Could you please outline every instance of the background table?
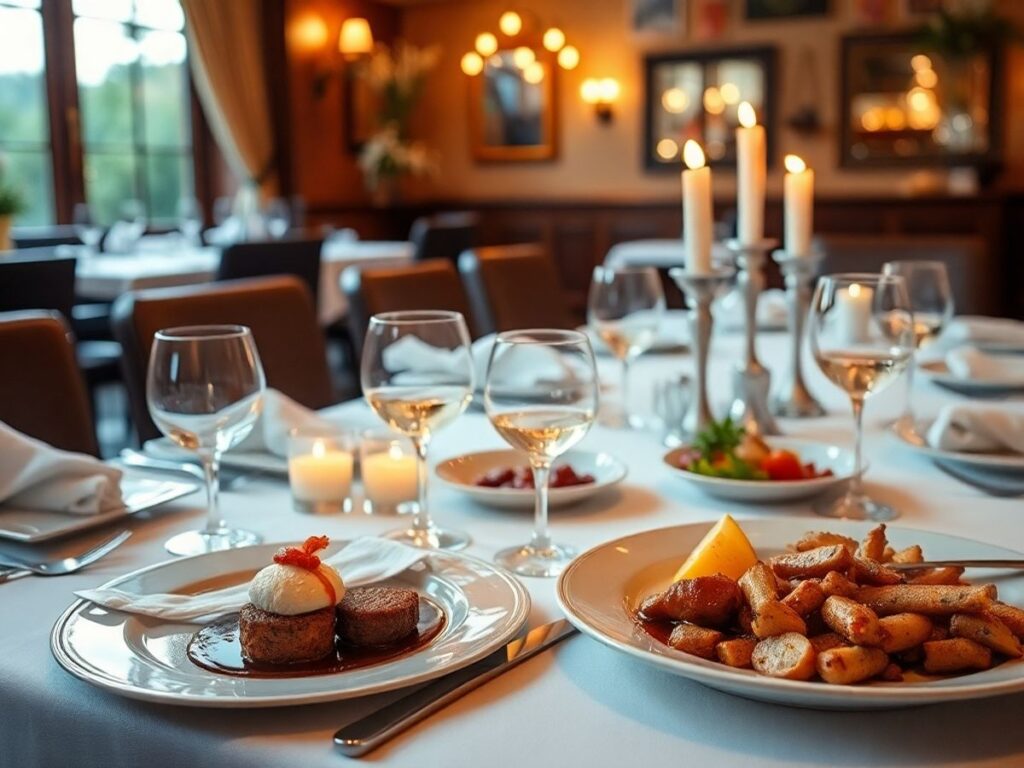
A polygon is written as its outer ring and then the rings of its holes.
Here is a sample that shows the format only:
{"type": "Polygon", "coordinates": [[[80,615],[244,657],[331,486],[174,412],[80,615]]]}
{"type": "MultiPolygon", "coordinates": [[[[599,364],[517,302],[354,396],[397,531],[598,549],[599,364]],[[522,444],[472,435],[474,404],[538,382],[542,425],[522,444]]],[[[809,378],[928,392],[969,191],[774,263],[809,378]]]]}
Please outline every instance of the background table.
{"type": "MultiPolygon", "coordinates": [[[[705,765],[766,766],[819,765],[1021,765],[1024,761],[1024,731],[1018,723],[1024,695],[888,712],[819,712],[763,704],[720,693],[639,663],[586,637],[577,636],[481,688],[367,757],[366,764],[405,766],[616,766],[705,765]]],[[[118,575],[165,558],[161,542],[174,533],[201,523],[200,496],[196,495],[133,523],[134,539],[88,571],[59,579],[26,578],[0,587],[0,767],[119,765],[176,766],[338,766],[348,762],[331,748],[333,731],[398,694],[385,694],[360,701],[265,711],[194,710],[129,701],[76,680],[59,668],[47,648],[50,629],[77,589],[94,586],[118,575]]],[[[828,527],[803,504],[759,508],[708,499],[661,467],[663,449],[653,435],[595,427],[580,447],[612,452],[628,463],[631,472],[620,492],[551,514],[555,538],[585,548],[639,530],[715,519],[725,511],[744,519],[798,514],[811,529],[828,527]]],[[[903,511],[896,525],[929,528],[1024,550],[1021,501],[987,497],[946,477],[927,460],[910,452],[882,429],[902,408],[902,380],[868,403],[866,451],[871,464],[866,477],[869,491],[903,511]]],[[[355,515],[315,518],[292,512],[284,485],[262,480],[222,494],[223,510],[232,522],[261,531],[269,541],[296,540],[321,531],[337,538],[374,534],[395,527],[395,519],[355,515]]],[[[473,533],[471,553],[488,559],[501,547],[527,540],[531,523],[530,514],[481,508],[434,482],[431,502],[438,521],[473,533]]],[[[843,395],[815,372],[809,372],[809,384],[831,409],[827,418],[782,423],[788,434],[852,443],[851,418],[843,395]]],[[[466,451],[504,446],[481,413],[472,411],[438,435],[431,454],[435,461],[466,451]]],[[[633,390],[642,409],[654,381],[690,367],[688,357],[644,357],[635,365],[633,390]]],[[[713,393],[720,408],[728,398],[729,367],[740,355],[740,338],[726,335],[713,340],[713,393]]],[[[530,622],[537,624],[559,617],[552,580],[526,579],[534,602],[530,622]]],[[[784,371],[787,346],[783,335],[764,335],[761,358],[784,371]]],[[[919,412],[929,415],[950,396],[920,381],[914,399],[919,412]]],[[[364,404],[342,405],[354,424],[374,423],[364,404]]],[[[617,369],[606,359],[607,381],[617,381],[617,369]]]]}

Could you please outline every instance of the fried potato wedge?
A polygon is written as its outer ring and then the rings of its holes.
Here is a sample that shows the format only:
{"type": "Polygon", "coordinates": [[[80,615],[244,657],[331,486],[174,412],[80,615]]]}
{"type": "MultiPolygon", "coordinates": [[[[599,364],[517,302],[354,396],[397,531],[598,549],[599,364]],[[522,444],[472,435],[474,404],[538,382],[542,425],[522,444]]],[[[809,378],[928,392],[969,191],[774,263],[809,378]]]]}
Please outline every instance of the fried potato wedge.
{"type": "Polygon", "coordinates": [[[934,673],[952,673],[971,669],[978,670],[988,669],[991,665],[992,655],[990,649],[970,639],[958,637],[942,640],[925,642],[922,647],[924,654],[924,667],[927,672],[934,673]]]}
{"type": "Polygon", "coordinates": [[[848,646],[828,650],[818,654],[816,662],[816,668],[819,675],[824,681],[832,684],[847,685],[861,682],[876,676],[883,672],[889,664],[889,657],[882,649],[874,647],[848,646]]]}
{"type": "Polygon", "coordinates": [[[950,632],[953,637],[967,638],[1009,657],[1014,658],[1019,658],[1024,654],[1020,642],[1006,624],[990,613],[985,613],[976,615],[956,614],[950,618],[950,632]]]}
{"type": "Polygon", "coordinates": [[[815,664],[816,654],[810,641],[803,634],[790,632],[764,639],[757,643],[752,654],[752,664],[755,670],[767,676],[793,680],[809,680],[815,673],[815,664]]]}
{"type": "Polygon", "coordinates": [[[928,617],[914,613],[901,613],[880,618],[879,622],[885,634],[880,647],[888,653],[899,653],[917,646],[930,639],[934,625],[928,617]]]}
{"type": "Polygon", "coordinates": [[[794,553],[789,553],[776,556],[769,560],[769,564],[776,575],[785,579],[823,577],[830,571],[843,571],[850,567],[852,561],[852,557],[848,549],[842,544],[834,544],[794,553]]]}
{"type": "Polygon", "coordinates": [[[996,595],[995,585],[968,586],[902,584],[886,586],[866,586],[859,589],[853,598],[881,615],[889,615],[908,612],[929,615],[951,615],[957,613],[978,613],[990,607],[996,595]]]}
{"type": "Polygon", "coordinates": [[[821,616],[828,627],[854,645],[863,646],[881,646],[885,639],[885,633],[875,612],[869,608],[849,598],[838,596],[829,596],[821,607],[821,616]]]}

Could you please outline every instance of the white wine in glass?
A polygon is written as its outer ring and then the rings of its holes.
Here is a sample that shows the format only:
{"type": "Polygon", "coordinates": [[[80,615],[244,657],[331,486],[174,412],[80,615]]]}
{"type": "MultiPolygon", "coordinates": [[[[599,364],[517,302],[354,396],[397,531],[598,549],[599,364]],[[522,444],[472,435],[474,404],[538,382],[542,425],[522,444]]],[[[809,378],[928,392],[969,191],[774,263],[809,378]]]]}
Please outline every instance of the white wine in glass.
{"type": "Polygon", "coordinates": [[[616,268],[599,266],[594,269],[588,297],[588,325],[621,364],[621,420],[611,419],[610,426],[643,427],[642,419],[630,412],[629,373],[631,363],[654,345],[665,310],[665,300],[660,277],[655,269],[648,267],[626,267],[616,268]]]}
{"type": "MultiPolygon", "coordinates": [[[[915,348],[919,350],[925,348],[938,337],[954,315],[954,299],[947,269],[944,262],[933,260],[901,260],[886,263],[883,267],[883,274],[900,276],[904,279],[914,319],[915,348]]],[[[917,433],[916,421],[912,406],[914,363],[913,359],[907,369],[905,409],[894,425],[895,432],[909,438],[924,441],[917,433]]]]}
{"type": "Polygon", "coordinates": [[[573,548],[552,542],[548,528],[548,486],[552,462],[583,439],[593,422],[598,406],[598,384],[593,352],[587,336],[575,331],[535,329],[500,333],[492,349],[484,391],[485,410],[496,431],[511,445],[524,453],[532,469],[536,496],[534,533],[530,542],[497,552],[496,561],[519,575],[549,577],[559,574],[576,554],[573,548]],[[544,367],[552,370],[529,387],[521,386],[523,371],[538,363],[538,352],[549,357],[554,365],[544,367]]]}
{"type": "Polygon", "coordinates": [[[361,367],[361,382],[366,400],[375,413],[392,429],[409,437],[417,450],[418,502],[411,526],[389,533],[389,537],[420,548],[461,549],[469,544],[470,536],[463,532],[439,528],[432,521],[428,506],[428,477],[427,452],[432,435],[462,414],[471,401],[474,387],[474,371],[468,331],[461,313],[444,311],[403,311],[377,314],[371,318],[364,346],[361,367]]]}
{"type": "Polygon", "coordinates": [[[866,398],[883,389],[902,374],[911,360],[915,342],[913,318],[903,279],[897,276],[874,274],[839,274],[819,278],[810,309],[810,344],[816,363],[827,378],[849,394],[855,421],[855,469],[844,497],[814,510],[825,516],[882,521],[892,519],[898,515],[892,508],[869,498],[862,489],[862,467],[863,410],[866,398]]]}
{"type": "Polygon", "coordinates": [[[205,474],[208,506],[207,524],[203,529],[179,534],[166,542],[167,551],[177,555],[193,555],[259,543],[263,539],[255,533],[228,527],[220,515],[218,502],[220,458],[224,451],[242,441],[251,431],[260,413],[265,385],[265,378],[251,332],[246,326],[184,326],[158,331],[154,338],[147,375],[147,400],[149,411],[157,427],[176,444],[197,454],[205,474]]]}

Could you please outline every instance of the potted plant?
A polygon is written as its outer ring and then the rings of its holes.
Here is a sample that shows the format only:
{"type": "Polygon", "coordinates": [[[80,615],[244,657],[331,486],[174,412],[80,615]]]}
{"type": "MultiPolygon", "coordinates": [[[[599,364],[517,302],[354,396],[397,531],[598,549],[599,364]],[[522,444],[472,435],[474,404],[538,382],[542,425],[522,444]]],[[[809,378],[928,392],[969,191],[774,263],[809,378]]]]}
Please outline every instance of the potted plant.
{"type": "Polygon", "coordinates": [[[0,252],[12,249],[13,245],[10,234],[14,216],[22,212],[26,206],[25,201],[20,189],[6,179],[5,166],[2,156],[0,156],[0,252]]]}

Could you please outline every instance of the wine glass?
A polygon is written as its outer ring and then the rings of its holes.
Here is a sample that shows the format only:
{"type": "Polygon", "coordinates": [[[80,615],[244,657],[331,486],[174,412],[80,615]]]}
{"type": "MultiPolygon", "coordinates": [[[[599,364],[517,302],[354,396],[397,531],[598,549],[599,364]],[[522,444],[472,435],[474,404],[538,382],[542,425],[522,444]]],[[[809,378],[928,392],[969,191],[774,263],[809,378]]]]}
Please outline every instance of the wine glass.
{"type": "Polygon", "coordinates": [[[643,426],[642,419],[630,413],[629,384],[629,367],[632,362],[653,345],[665,310],[665,300],[660,277],[653,267],[617,267],[597,266],[594,270],[588,298],[588,324],[621,363],[622,376],[621,397],[621,420],[612,418],[609,425],[639,428],[643,426]]]}
{"type": "Polygon", "coordinates": [[[457,418],[471,402],[474,386],[474,369],[468,330],[463,316],[459,312],[441,311],[398,311],[374,315],[369,322],[361,363],[361,382],[365,398],[371,407],[391,428],[408,436],[417,451],[418,503],[411,527],[391,532],[386,536],[420,548],[461,549],[469,544],[471,538],[464,532],[438,528],[429,515],[427,450],[433,434],[457,418]]]}
{"type": "Polygon", "coordinates": [[[103,235],[103,229],[96,220],[90,206],[86,203],[76,203],[73,210],[73,223],[75,232],[83,244],[88,255],[95,255],[98,251],[98,247],[103,235]]]}
{"type": "Polygon", "coordinates": [[[493,426],[510,445],[526,453],[532,469],[536,496],[534,531],[530,543],[498,551],[495,559],[498,563],[520,575],[550,577],[559,574],[577,553],[570,547],[552,542],[548,529],[548,497],[550,472],[553,460],[577,444],[590,429],[598,408],[598,382],[593,351],[587,336],[576,331],[537,329],[504,332],[498,335],[492,349],[484,390],[485,409],[493,426]]]}
{"type": "Polygon", "coordinates": [[[826,276],[819,279],[811,304],[809,333],[811,349],[818,366],[830,381],[848,393],[853,411],[856,432],[854,473],[843,498],[815,510],[824,516],[881,521],[892,519],[898,515],[893,509],[867,497],[862,488],[862,417],[866,397],[886,387],[907,368],[914,350],[914,322],[904,279],[896,275],[850,273],[826,276]]]}
{"type": "Polygon", "coordinates": [[[264,216],[267,230],[273,239],[281,239],[288,232],[290,225],[291,215],[288,202],[282,198],[274,198],[268,202],[264,212],[264,216]]]}
{"type": "MultiPolygon", "coordinates": [[[[914,332],[916,349],[923,349],[938,337],[954,315],[954,302],[948,272],[944,262],[933,260],[901,260],[888,262],[883,267],[883,274],[902,276],[905,282],[914,319],[914,332]]],[[[895,432],[912,438],[918,438],[912,402],[912,394],[914,365],[913,359],[908,367],[906,380],[907,396],[904,412],[894,425],[895,432]]]]}
{"type": "Polygon", "coordinates": [[[196,246],[201,244],[200,234],[203,223],[203,216],[198,200],[193,197],[181,197],[176,206],[178,229],[189,245],[196,246]]]}
{"type": "Polygon", "coordinates": [[[250,328],[234,325],[171,328],[159,331],[155,335],[150,357],[147,379],[147,401],[150,414],[158,428],[176,444],[197,454],[205,474],[208,508],[206,528],[176,535],[165,543],[166,550],[176,555],[191,555],[257,544],[263,539],[255,533],[228,527],[220,515],[218,503],[220,458],[222,453],[245,438],[251,431],[260,413],[266,381],[250,328]]]}

